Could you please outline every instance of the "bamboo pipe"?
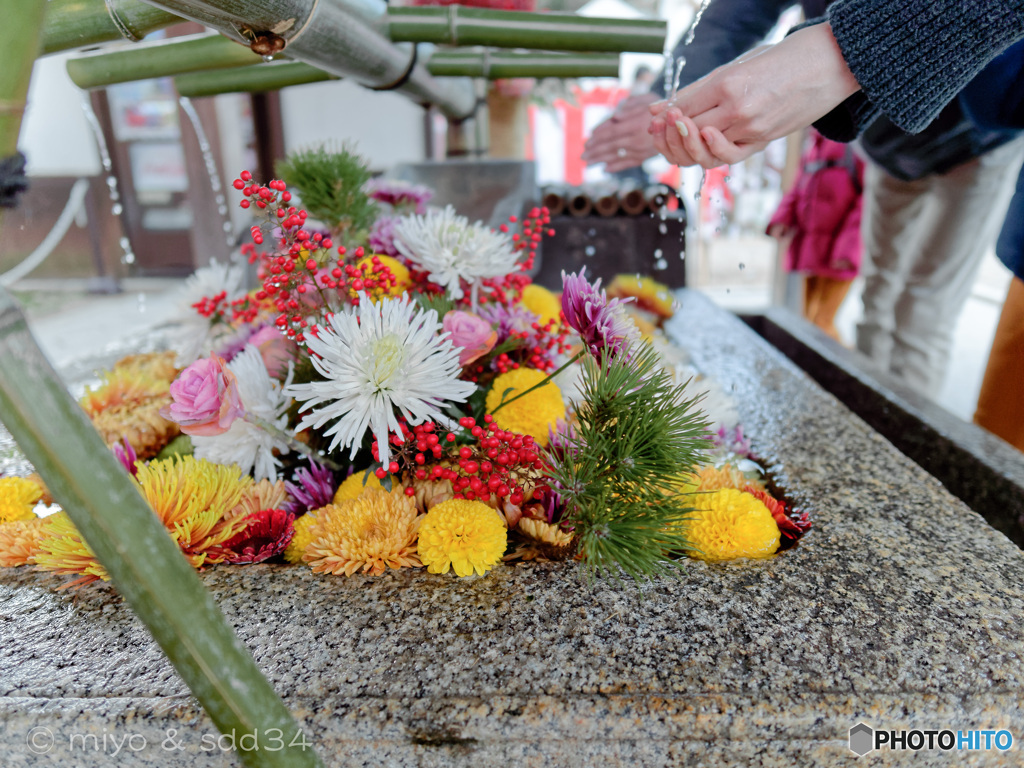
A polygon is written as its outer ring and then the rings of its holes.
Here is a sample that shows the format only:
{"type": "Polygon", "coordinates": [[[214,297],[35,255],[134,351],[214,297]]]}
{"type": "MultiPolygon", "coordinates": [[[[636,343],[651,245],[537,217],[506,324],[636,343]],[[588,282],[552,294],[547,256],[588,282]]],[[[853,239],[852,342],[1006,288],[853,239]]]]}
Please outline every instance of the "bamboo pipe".
{"type": "Polygon", "coordinates": [[[627,215],[635,216],[647,211],[647,199],[645,195],[645,189],[634,182],[619,189],[619,198],[622,211],[627,215]]]}
{"type": "Polygon", "coordinates": [[[431,74],[437,76],[465,76],[482,78],[491,80],[505,78],[530,77],[542,78],[547,77],[567,78],[590,77],[619,77],[619,55],[614,53],[582,54],[559,54],[535,51],[485,51],[436,51],[430,57],[426,66],[431,74]]]}
{"type": "Polygon", "coordinates": [[[18,0],[16,12],[11,2],[7,4],[10,11],[0,31],[0,44],[4,53],[4,64],[0,68],[0,160],[16,152],[21,123],[26,101],[33,64],[38,50],[40,31],[46,7],[46,0],[18,0]]]}
{"type": "Polygon", "coordinates": [[[191,98],[213,96],[218,94],[239,92],[252,93],[274,91],[291,86],[337,79],[337,77],[300,62],[284,62],[229,69],[199,72],[181,75],[173,79],[178,95],[191,98]]]}
{"type": "Polygon", "coordinates": [[[603,185],[596,188],[592,194],[594,201],[594,208],[600,217],[611,217],[616,215],[620,211],[621,205],[617,190],[613,185],[603,185]]]}
{"type": "Polygon", "coordinates": [[[542,205],[548,208],[549,212],[552,217],[562,215],[566,210],[567,204],[568,190],[563,186],[551,186],[544,189],[542,197],[542,205]]]}
{"type": "Polygon", "coordinates": [[[498,48],[526,48],[568,51],[663,53],[667,26],[664,21],[650,20],[594,18],[565,14],[522,12],[450,5],[443,7],[412,6],[389,8],[387,12],[388,34],[392,41],[421,42],[460,46],[481,45],[498,48]]]}
{"type": "Polygon", "coordinates": [[[109,0],[108,4],[101,0],[48,0],[41,46],[41,56],[64,50],[81,48],[106,42],[124,39],[137,42],[150,33],[183,21],[180,17],[138,0],[109,0]]]}
{"type": "Polygon", "coordinates": [[[567,210],[570,215],[576,217],[585,217],[591,214],[594,208],[594,201],[585,188],[580,187],[571,190],[567,197],[567,210]]]}
{"type": "Polygon", "coordinates": [[[655,213],[659,212],[673,194],[672,190],[668,187],[662,184],[656,184],[648,187],[643,193],[647,203],[647,207],[649,211],[655,213]]]}
{"type": "Polygon", "coordinates": [[[118,83],[209,70],[242,67],[260,63],[261,58],[247,47],[218,35],[201,34],[185,37],[154,41],[112,51],[87,54],[67,60],[67,71],[72,81],[80,88],[91,89],[118,83]]]}
{"type": "Polygon", "coordinates": [[[232,39],[258,47],[260,51],[285,52],[288,57],[304,62],[331,75],[351,78],[368,87],[397,90],[419,102],[436,104],[448,117],[459,119],[470,116],[477,102],[469,79],[439,81],[431,76],[422,62],[414,62],[415,50],[408,46],[397,46],[386,37],[387,23],[384,0],[201,0],[148,0],[154,5],[173,13],[205,23],[232,39]]]}

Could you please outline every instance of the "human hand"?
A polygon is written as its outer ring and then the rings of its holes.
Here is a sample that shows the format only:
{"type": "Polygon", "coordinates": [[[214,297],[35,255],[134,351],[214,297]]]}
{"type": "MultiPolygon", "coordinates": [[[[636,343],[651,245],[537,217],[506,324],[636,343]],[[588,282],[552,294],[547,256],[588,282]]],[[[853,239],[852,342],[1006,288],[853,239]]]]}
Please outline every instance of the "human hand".
{"type": "Polygon", "coordinates": [[[774,223],[769,225],[767,231],[767,235],[775,239],[780,240],[784,239],[791,234],[791,228],[781,223],[774,223]]]}
{"type": "Polygon", "coordinates": [[[860,88],[842,57],[828,24],[818,24],[795,32],[776,45],[721,67],[679,92],[671,102],[653,106],[650,128],[655,145],[670,161],[680,165],[701,165],[706,168],[737,162],[761,150],[771,141],[808,125],[827,113],[860,88]]]}
{"type": "Polygon", "coordinates": [[[655,94],[647,93],[630,96],[620,102],[612,115],[596,127],[585,145],[582,159],[589,165],[605,163],[605,171],[614,172],[641,165],[647,158],[655,156],[658,151],[647,129],[651,119],[648,107],[659,99],[655,94]]]}

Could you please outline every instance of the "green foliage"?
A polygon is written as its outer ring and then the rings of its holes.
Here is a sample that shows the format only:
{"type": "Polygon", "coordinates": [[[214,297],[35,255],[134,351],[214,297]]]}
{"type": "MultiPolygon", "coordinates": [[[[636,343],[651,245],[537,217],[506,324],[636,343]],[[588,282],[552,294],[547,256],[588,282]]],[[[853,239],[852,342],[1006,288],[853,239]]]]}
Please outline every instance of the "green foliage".
{"type": "Polygon", "coordinates": [[[695,408],[700,396],[687,399],[684,386],[675,385],[669,373],[660,367],[657,353],[647,345],[638,345],[629,359],[622,355],[599,362],[589,357],[584,361],[581,382],[582,405],[577,409],[577,421],[566,449],[553,459],[552,473],[566,506],[563,522],[576,528],[578,548],[592,576],[606,573],[618,577],[618,567],[635,579],[678,572],[679,565],[671,558],[691,549],[682,524],[692,510],[684,505],[675,484],[698,464],[706,450],[709,427],[705,414],[695,408]]]}
{"type": "Polygon", "coordinates": [[[447,293],[428,294],[421,292],[412,293],[413,300],[425,311],[434,310],[437,314],[439,321],[442,321],[447,313],[455,309],[455,304],[453,300],[448,297],[447,293]]]}
{"type": "Polygon", "coordinates": [[[306,211],[329,227],[338,244],[351,248],[361,244],[365,239],[378,213],[377,204],[364,192],[364,185],[372,176],[364,159],[356,154],[348,144],[330,148],[326,143],[315,148],[294,152],[276,165],[276,172],[299,196],[306,211]]]}

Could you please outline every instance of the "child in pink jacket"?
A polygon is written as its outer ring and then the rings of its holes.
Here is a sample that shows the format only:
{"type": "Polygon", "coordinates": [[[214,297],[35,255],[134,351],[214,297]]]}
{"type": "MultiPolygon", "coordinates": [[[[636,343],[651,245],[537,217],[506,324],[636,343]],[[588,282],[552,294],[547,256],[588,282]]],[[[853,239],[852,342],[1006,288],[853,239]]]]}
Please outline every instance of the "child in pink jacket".
{"type": "Polygon", "coordinates": [[[829,141],[810,128],[809,145],[801,159],[801,167],[794,186],[783,198],[768,227],[768,234],[779,239],[792,238],[786,253],[785,269],[804,274],[804,316],[836,340],[840,340],[834,324],[835,316],[860,268],[861,258],[860,230],[863,169],[863,162],[854,155],[850,145],[829,141]]]}

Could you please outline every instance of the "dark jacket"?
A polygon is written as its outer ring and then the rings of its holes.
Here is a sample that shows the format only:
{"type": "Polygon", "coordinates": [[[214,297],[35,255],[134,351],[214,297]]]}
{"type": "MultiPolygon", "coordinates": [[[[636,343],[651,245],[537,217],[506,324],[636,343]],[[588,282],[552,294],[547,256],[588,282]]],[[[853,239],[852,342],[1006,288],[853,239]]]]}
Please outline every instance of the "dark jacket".
{"type": "MultiPolygon", "coordinates": [[[[989,128],[1024,128],[1024,41],[1014,45],[985,68],[960,95],[959,99],[969,117],[979,124],[989,128]]],[[[1011,200],[996,246],[997,257],[1019,278],[1024,280],[1024,169],[1018,176],[1016,191],[1011,200]]]]}
{"type": "MultiPolygon", "coordinates": [[[[978,128],[968,120],[955,102],[942,111],[933,124],[916,134],[908,134],[880,114],[876,108],[862,99],[852,107],[862,117],[869,114],[876,119],[861,139],[861,145],[868,156],[893,176],[905,180],[913,180],[934,173],[943,173],[1008,141],[1012,134],[978,128]]],[[[684,87],[760,43],[776,24],[781,13],[794,4],[793,0],[714,0],[708,5],[688,47],[680,40],[673,54],[675,60],[686,57],[678,86],[684,87]]],[[[857,134],[851,114],[841,109],[827,116],[815,126],[828,138],[850,142],[857,134]]],[[[808,19],[817,19],[829,12],[829,0],[804,0],[800,3],[808,19]]],[[[662,77],[653,89],[660,95],[667,95],[662,77]]],[[[919,0],[906,0],[911,6],[919,0]]]]}

